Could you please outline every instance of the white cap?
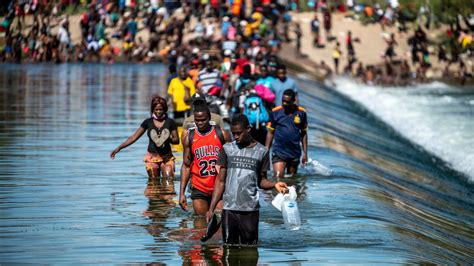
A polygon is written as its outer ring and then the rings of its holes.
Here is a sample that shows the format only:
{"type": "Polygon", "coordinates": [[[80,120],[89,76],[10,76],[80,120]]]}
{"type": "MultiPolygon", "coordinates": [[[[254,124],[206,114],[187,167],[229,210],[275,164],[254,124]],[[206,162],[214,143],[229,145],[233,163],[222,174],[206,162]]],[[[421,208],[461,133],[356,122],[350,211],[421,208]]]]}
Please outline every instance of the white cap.
{"type": "Polygon", "coordinates": [[[192,53],[194,54],[198,54],[199,52],[199,48],[195,47],[197,48],[193,48],[192,53]]]}
{"type": "Polygon", "coordinates": [[[226,56],[230,56],[232,53],[232,51],[228,49],[227,48],[224,52],[225,57],[226,56]]]}
{"type": "Polygon", "coordinates": [[[157,14],[165,16],[167,16],[168,13],[166,7],[161,7],[157,10],[157,14]]]}

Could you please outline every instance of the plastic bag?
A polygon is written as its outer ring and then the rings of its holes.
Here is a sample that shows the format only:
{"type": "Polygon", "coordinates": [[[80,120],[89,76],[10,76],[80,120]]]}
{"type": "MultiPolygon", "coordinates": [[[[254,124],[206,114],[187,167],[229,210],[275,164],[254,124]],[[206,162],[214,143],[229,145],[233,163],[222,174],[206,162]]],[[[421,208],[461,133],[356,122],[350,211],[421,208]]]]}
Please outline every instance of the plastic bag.
{"type": "Polygon", "coordinates": [[[298,205],[296,201],[296,192],[294,187],[293,186],[289,188],[289,194],[286,194],[283,201],[281,206],[283,218],[285,225],[289,230],[299,230],[301,226],[300,214],[299,213],[298,205]]]}

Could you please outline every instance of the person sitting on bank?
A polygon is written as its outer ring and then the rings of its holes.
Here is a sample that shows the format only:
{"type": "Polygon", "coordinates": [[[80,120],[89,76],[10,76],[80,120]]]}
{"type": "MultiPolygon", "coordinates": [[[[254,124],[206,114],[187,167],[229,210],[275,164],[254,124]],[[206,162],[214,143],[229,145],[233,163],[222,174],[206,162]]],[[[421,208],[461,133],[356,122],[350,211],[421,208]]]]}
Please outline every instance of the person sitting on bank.
{"type": "Polygon", "coordinates": [[[274,182],[267,179],[267,172],[270,162],[268,151],[264,146],[253,139],[250,134],[251,128],[248,120],[246,116],[242,114],[236,114],[232,120],[231,125],[231,130],[234,137],[235,141],[225,144],[218,157],[217,164],[220,168],[218,176],[216,180],[209,210],[207,213],[207,220],[210,221],[213,215],[217,205],[221,198],[223,207],[222,216],[222,232],[224,245],[236,245],[255,246],[258,242],[259,210],[259,201],[258,188],[268,190],[274,188],[280,193],[284,193],[288,190],[286,182],[274,182]]]}
{"type": "Polygon", "coordinates": [[[301,163],[306,164],[307,160],[307,115],[305,109],[299,106],[295,103],[296,99],[296,93],[291,89],[287,89],[283,94],[282,101],[282,105],[274,108],[270,115],[270,121],[267,126],[268,130],[265,146],[269,149],[273,146],[272,160],[274,175],[278,178],[283,178],[285,169],[288,175],[296,175],[301,155],[302,155],[301,163]],[[303,155],[301,149],[301,145],[303,150],[303,155]]]}

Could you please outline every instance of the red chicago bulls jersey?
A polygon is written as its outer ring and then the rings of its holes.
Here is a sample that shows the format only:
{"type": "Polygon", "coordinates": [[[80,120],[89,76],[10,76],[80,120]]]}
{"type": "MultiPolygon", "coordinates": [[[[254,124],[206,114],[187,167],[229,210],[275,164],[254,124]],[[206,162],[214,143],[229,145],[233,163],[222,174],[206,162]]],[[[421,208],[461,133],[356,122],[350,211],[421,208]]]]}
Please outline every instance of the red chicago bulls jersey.
{"type": "Polygon", "coordinates": [[[214,187],[214,183],[217,176],[216,164],[219,153],[222,147],[222,143],[216,131],[216,128],[213,126],[211,131],[203,135],[196,129],[191,144],[191,151],[193,158],[191,169],[191,182],[192,186],[204,193],[211,195],[214,187]]]}

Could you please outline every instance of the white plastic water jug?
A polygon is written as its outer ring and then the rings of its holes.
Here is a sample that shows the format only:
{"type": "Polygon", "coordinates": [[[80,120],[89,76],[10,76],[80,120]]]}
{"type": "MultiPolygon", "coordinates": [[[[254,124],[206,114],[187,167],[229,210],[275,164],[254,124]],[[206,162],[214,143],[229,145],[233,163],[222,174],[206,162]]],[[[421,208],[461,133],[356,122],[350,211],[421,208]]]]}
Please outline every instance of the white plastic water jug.
{"type": "Polygon", "coordinates": [[[284,195],[284,199],[282,203],[281,208],[285,225],[289,230],[299,230],[301,226],[301,222],[300,217],[298,206],[296,200],[296,192],[294,187],[289,187],[289,194],[284,195]]]}
{"type": "Polygon", "coordinates": [[[325,176],[329,176],[332,174],[332,170],[326,166],[320,163],[319,161],[309,158],[307,164],[308,165],[312,166],[313,171],[318,174],[325,176]]]}

